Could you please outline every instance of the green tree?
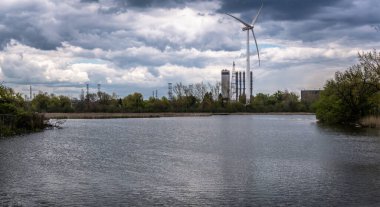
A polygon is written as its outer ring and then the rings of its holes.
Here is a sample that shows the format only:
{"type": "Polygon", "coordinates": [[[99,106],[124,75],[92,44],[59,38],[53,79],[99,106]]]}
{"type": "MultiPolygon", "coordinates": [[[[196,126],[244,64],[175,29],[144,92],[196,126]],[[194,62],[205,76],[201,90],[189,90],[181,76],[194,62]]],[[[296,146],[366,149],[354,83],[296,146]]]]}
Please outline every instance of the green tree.
{"type": "Polygon", "coordinates": [[[336,72],[334,80],[328,80],[321,95],[321,97],[316,106],[316,114],[318,119],[322,122],[337,124],[343,124],[356,123],[362,117],[378,112],[380,99],[379,100],[380,84],[380,55],[375,51],[372,52],[359,54],[359,63],[354,65],[344,72],[336,72]]]}
{"type": "Polygon", "coordinates": [[[273,110],[273,104],[276,102],[273,100],[271,100],[271,96],[262,93],[258,93],[252,100],[251,98],[250,109],[254,112],[269,112],[273,110]]]}
{"type": "Polygon", "coordinates": [[[25,102],[20,94],[13,91],[13,89],[7,87],[0,83],[0,136],[6,136],[29,131],[33,131],[42,129],[45,127],[44,120],[43,116],[26,110],[25,102]]]}
{"type": "Polygon", "coordinates": [[[65,96],[61,96],[63,95],[59,96],[59,100],[60,112],[73,112],[74,110],[72,106],[72,103],[69,97],[65,96]]]}
{"type": "Polygon", "coordinates": [[[16,106],[17,107],[23,107],[25,103],[24,99],[22,98],[21,94],[17,93],[11,88],[7,87],[4,85],[0,83],[0,104],[11,104],[16,106]]]}
{"type": "Polygon", "coordinates": [[[214,103],[213,96],[211,92],[206,92],[203,98],[203,101],[201,105],[202,105],[202,111],[206,112],[207,110],[208,112],[212,111],[214,103]]]}
{"type": "Polygon", "coordinates": [[[140,112],[143,110],[144,106],[143,95],[140,93],[136,93],[136,92],[133,94],[131,94],[124,98],[122,101],[123,106],[128,110],[126,111],[133,112],[140,112]]]}
{"type": "Polygon", "coordinates": [[[38,93],[40,94],[36,95],[32,101],[32,106],[35,111],[40,112],[47,112],[49,107],[50,97],[47,93],[38,93]]]}

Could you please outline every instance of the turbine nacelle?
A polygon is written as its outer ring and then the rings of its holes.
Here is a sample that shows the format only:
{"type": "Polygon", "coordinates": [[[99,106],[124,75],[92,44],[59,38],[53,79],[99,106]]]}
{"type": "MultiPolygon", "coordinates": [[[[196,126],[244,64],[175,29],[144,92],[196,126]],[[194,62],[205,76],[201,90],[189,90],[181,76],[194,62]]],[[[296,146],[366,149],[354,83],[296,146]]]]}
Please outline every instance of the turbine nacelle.
{"type": "MultiPolygon", "coordinates": [[[[260,8],[258,12],[254,17],[251,24],[248,23],[230,14],[226,13],[225,14],[233,18],[238,21],[245,26],[242,29],[242,31],[247,31],[247,40],[249,46],[249,31],[251,31],[254,39],[255,41],[257,52],[259,63],[259,67],[260,65],[260,56],[258,46],[254,32],[254,26],[257,21],[258,18],[263,7],[263,1],[261,0],[262,3],[260,8]]],[[[249,54],[247,54],[247,57],[249,57],[249,54]]],[[[247,64],[249,61],[250,60],[247,60],[247,64]]]]}
{"type": "Polygon", "coordinates": [[[245,26],[247,27],[243,27],[242,30],[243,31],[245,31],[250,30],[254,28],[253,26],[245,26]]]}

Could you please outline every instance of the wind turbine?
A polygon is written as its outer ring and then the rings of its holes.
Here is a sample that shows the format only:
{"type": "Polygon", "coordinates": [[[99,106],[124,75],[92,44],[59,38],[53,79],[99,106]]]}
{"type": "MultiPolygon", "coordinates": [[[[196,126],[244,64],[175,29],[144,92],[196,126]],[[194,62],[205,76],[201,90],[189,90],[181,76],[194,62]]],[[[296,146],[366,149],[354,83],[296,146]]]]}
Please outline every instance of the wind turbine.
{"type": "MultiPolygon", "coordinates": [[[[249,42],[250,30],[252,33],[253,37],[255,41],[257,52],[259,63],[259,67],[260,65],[260,56],[257,42],[254,31],[254,26],[263,7],[263,1],[261,0],[261,6],[258,12],[254,18],[253,19],[251,24],[248,23],[230,14],[227,13],[225,14],[233,18],[243,24],[244,26],[242,29],[242,31],[247,31],[247,61],[246,72],[246,76],[245,89],[248,90],[249,90],[249,86],[251,82],[250,71],[250,47],[249,42]]],[[[250,101],[250,94],[246,93],[246,103],[248,104],[250,101]]]]}

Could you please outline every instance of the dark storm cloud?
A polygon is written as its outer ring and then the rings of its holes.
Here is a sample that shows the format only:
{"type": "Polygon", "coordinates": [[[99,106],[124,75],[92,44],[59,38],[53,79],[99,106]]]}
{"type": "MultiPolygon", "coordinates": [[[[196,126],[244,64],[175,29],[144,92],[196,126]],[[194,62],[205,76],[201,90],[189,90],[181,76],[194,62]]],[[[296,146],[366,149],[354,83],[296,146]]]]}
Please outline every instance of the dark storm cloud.
{"type": "MultiPolygon", "coordinates": [[[[348,0],[280,0],[265,0],[263,10],[258,23],[262,26],[262,30],[259,34],[267,37],[274,38],[292,40],[297,40],[305,42],[313,42],[320,41],[324,42],[343,41],[349,41],[352,46],[359,45],[363,39],[376,42],[380,40],[380,36],[376,34],[370,29],[371,25],[376,25],[380,23],[380,15],[378,15],[378,9],[380,6],[380,2],[375,0],[366,0],[362,1],[348,0]]],[[[219,12],[237,13],[246,21],[251,21],[261,4],[260,0],[249,1],[245,0],[237,1],[223,0],[219,12]]]]}
{"type": "Polygon", "coordinates": [[[82,3],[97,3],[100,1],[98,0],[81,0],[82,3]]]}
{"type": "Polygon", "coordinates": [[[0,31],[0,49],[4,47],[12,39],[17,40],[25,44],[39,49],[47,50],[51,50],[61,45],[61,41],[50,40],[44,35],[40,28],[36,27],[30,23],[20,20],[18,21],[12,20],[12,24],[8,24],[7,19],[2,21],[5,25],[9,25],[6,31],[0,31]]]}
{"type": "MultiPolygon", "coordinates": [[[[131,45],[125,45],[125,43],[115,44],[107,40],[118,40],[111,34],[121,28],[104,21],[111,16],[113,12],[126,12],[130,9],[144,9],[163,8],[184,7],[190,3],[201,5],[207,1],[193,0],[111,0],[115,3],[108,9],[110,13],[106,14],[94,13],[93,17],[67,13],[62,9],[61,14],[55,16],[59,25],[46,25],[40,21],[43,15],[49,11],[48,5],[29,3],[0,13],[0,26],[4,25],[6,29],[0,29],[0,44],[1,48],[12,39],[39,49],[49,50],[57,48],[65,41],[89,49],[97,47],[107,49],[114,49],[119,46],[125,47],[145,44],[156,47],[162,50],[168,45],[175,49],[183,46],[184,42],[173,42],[168,39],[163,38],[159,40],[152,38],[139,37],[130,30],[129,38],[131,45]]],[[[348,33],[349,26],[376,25],[380,24],[380,17],[377,10],[380,6],[379,1],[373,0],[358,1],[344,0],[264,0],[264,9],[259,21],[263,23],[270,21],[284,21],[295,22],[296,24],[287,26],[271,24],[263,27],[264,35],[282,37],[289,39],[298,39],[306,41],[315,41],[325,38],[327,33],[321,32],[327,28],[332,30],[333,36],[347,35],[353,38],[363,38],[364,34],[348,33]]],[[[239,13],[245,20],[250,20],[260,6],[261,0],[219,0],[221,7],[218,11],[210,11],[210,13],[239,13]]],[[[219,44],[220,41],[216,38],[217,34],[210,32],[198,40],[189,44],[200,49],[229,50],[236,50],[238,46],[219,44]]],[[[104,4],[98,0],[80,0],[81,4],[97,3],[104,4]]],[[[369,38],[377,38],[372,34],[364,35],[369,38]]]]}
{"type": "MultiPolygon", "coordinates": [[[[340,24],[349,26],[350,25],[376,24],[380,22],[380,15],[378,15],[378,9],[380,5],[380,1],[372,0],[357,1],[349,0],[281,0],[264,0],[264,8],[260,21],[282,21],[301,22],[310,20],[319,21],[333,25],[340,24]]],[[[238,0],[240,1],[222,0],[222,6],[218,11],[222,13],[226,12],[229,13],[240,13],[244,19],[251,20],[261,5],[261,0],[238,0]]],[[[309,29],[305,23],[305,30],[309,29]]]]}
{"type": "MultiPolygon", "coordinates": [[[[353,28],[380,24],[380,17],[376,8],[380,7],[379,1],[373,0],[358,1],[348,0],[264,0],[264,9],[262,15],[258,20],[262,23],[269,22],[281,22],[285,21],[289,24],[266,24],[262,32],[258,34],[268,37],[274,37],[282,39],[297,40],[308,42],[323,41],[332,41],[344,38],[348,39],[353,43],[360,42],[360,39],[370,39],[374,41],[380,40],[379,35],[353,28]]],[[[219,14],[224,13],[237,13],[245,20],[250,21],[261,5],[261,0],[220,0],[221,8],[214,12],[219,14]]],[[[115,0],[122,8],[153,8],[157,7],[161,8],[178,7],[182,7],[188,3],[197,3],[201,5],[202,1],[189,1],[179,0],[175,1],[165,0],[161,1],[157,0],[115,0]]],[[[214,35],[206,34],[199,44],[192,42],[199,49],[236,50],[236,46],[217,44],[209,44],[213,41],[203,41],[214,35]]],[[[171,43],[165,40],[159,41],[147,39],[143,39],[142,41],[162,49],[167,45],[171,45],[174,48],[181,47],[175,43],[171,43]]]]}
{"type": "MultiPolygon", "coordinates": [[[[100,5],[99,9],[93,13],[72,11],[66,6],[61,6],[66,3],[51,2],[48,4],[39,3],[31,4],[27,4],[17,7],[4,8],[4,12],[0,12],[0,50],[2,50],[11,39],[16,40],[21,43],[38,49],[47,50],[53,50],[62,45],[63,41],[87,49],[99,48],[109,50],[147,45],[163,50],[168,46],[174,49],[183,47],[187,48],[194,47],[204,50],[209,49],[219,50],[228,49],[226,50],[238,49],[238,45],[234,44],[220,44],[221,40],[215,37],[215,32],[211,30],[204,35],[204,38],[199,38],[191,42],[186,42],[174,41],[167,36],[162,37],[144,36],[137,34],[135,29],[123,25],[124,22],[111,22],[110,19],[121,13],[128,13],[128,10],[138,9],[171,8],[183,7],[187,4],[196,2],[203,3],[207,1],[163,0],[113,0],[106,3],[96,0],[80,0],[76,3],[72,3],[66,4],[78,8],[94,3],[100,5]]],[[[137,20],[132,18],[127,20],[137,22],[137,20]]],[[[204,14],[198,14],[201,16],[208,17],[204,14]]]]}
{"type": "MultiPolygon", "coordinates": [[[[265,12],[265,16],[275,20],[290,20],[295,21],[299,20],[301,21],[306,19],[318,12],[322,9],[326,7],[333,7],[342,3],[345,0],[264,0],[265,12]]],[[[223,0],[221,9],[219,10],[220,12],[235,13],[245,13],[247,17],[252,18],[252,15],[247,14],[257,10],[261,5],[261,0],[223,0]]]]}
{"type": "Polygon", "coordinates": [[[148,8],[159,7],[175,7],[182,6],[186,3],[191,2],[201,2],[201,0],[113,0],[116,2],[121,6],[130,7],[148,8]]]}
{"type": "Polygon", "coordinates": [[[53,49],[60,45],[60,43],[44,36],[44,33],[41,28],[36,25],[36,17],[43,13],[46,8],[37,4],[30,4],[26,3],[25,5],[12,7],[8,8],[0,8],[0,24],[4,27],[1,29],[0,27],[0,45],[1,49],[12,39],[17,40],[31,46],[41,49],[47,49],[45,50],[53,49]]]}

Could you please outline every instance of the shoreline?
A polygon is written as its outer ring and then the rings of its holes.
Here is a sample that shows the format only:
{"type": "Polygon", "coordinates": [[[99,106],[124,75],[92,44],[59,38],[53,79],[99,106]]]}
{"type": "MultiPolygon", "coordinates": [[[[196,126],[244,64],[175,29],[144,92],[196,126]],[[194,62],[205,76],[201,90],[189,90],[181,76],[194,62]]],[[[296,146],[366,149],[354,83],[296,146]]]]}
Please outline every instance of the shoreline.
{"type": "Polygon", "coordinates": [[[369,128],[376,128],[380,129],[380,116],[368,116],[366,117],[365,117],[359,120],[359,123],[363,126],[369,128]]]}
{"type": "Polygon", "coordinates": [[[193,112],[187,113],[184,112],[180,113],[171,112],[163,113],[92,113],[42,113],[46,119],[104,119],[127,118],[149,118],[172,117],[206,117],[216,115],[274,115],[315,115],[314,113],[300,112],[279,112],[257,113],[238,112],[236,113],[191,113],[193,112]]]}

